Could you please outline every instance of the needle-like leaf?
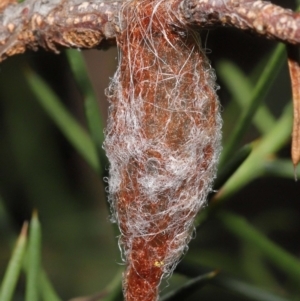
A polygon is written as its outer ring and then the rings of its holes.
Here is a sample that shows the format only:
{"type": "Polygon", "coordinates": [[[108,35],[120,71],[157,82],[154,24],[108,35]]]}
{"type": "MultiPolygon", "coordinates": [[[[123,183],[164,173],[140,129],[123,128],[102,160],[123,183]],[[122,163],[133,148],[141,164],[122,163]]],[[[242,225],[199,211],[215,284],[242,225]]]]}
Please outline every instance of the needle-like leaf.
{"type": "Polygon", "coordinates": [[[0,301],[11,301],[16,285],[17,281],[19,277],[23,262],[25,252],[26,248],[27,238],[27,233],[28,225],[26,221],[23,226],[15,247],[10,260],[4,276],[0,290],[0,301]]]}

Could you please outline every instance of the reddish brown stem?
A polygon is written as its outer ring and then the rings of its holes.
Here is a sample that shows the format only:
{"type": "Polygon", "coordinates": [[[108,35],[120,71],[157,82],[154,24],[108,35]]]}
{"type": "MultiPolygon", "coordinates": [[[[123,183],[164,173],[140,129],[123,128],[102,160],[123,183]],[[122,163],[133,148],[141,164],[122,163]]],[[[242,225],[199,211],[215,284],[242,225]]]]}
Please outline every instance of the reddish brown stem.
{"type": "Polygon", "coordinates": [[[292,159],[295,169],[300,161],[300,68],[299,51],[298,47],[292,46],[287,46],[288,54],[288,62],[291,80],[292,86],[292,90],[294,109],[294,118],[292,138],[292,148],[291,152],[292,156],[292,159]]]}

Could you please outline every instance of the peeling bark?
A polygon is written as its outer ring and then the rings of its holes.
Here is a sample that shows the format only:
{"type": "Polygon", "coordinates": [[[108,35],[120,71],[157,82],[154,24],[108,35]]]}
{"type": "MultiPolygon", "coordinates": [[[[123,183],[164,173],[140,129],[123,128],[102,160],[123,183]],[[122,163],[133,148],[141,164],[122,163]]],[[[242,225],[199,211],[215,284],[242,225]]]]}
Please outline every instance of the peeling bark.
{"type": "MultiPolygon", "coordinates": [[[[52,1],[42,0],[28,0],[22,3],[18,4],[11,0],[1,1],[0,10],[0,57],[0,61],[7,57],[23,52],[27,49],[36,50],[40,47],[56,53],[62,48],[81,48],[85,49],[107,47],[115,43],[116,36],[120,33],[120,28],[126,28],[126,20],[122,14],[122,1],[66,1],[56,0],[52,1]]],[[[282,8],[265,1],[241,0],[217,0],[213,1],[205,0],[169,0],[170,6],[183,27],[193,27],[194,31],[205,27],[220,26],[232,26],[244,30],[249,30],[265,37],[279,40],[287,43],[300,44],[300,14],[282,8]]]]}

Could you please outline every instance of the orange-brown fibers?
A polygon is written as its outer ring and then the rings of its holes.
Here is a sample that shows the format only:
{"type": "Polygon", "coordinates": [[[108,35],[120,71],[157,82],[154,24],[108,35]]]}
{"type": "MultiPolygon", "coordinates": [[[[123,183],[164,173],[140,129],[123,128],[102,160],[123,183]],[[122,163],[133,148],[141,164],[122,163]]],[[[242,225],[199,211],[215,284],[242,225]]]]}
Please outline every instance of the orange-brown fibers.
{"type": "Polygon", "coordinates": [[[110,103],[110,115],[106,133],[105,147],[110,163],[109,192],[113,215],[121,230],[120,245],[124,254],[127,266],[124,276],[124,295],[126,301],[154,301],[158,299],[158,288],[162,277],[171,273],[185,250],[191,237],[194,217],[204,204],[214,178],[220,149],[221,124],[215,86],[215,77],[194,33],[182,28],[179,22],[172,13],[172,7],[168,7],[167,1],[137,1],[126,2],[122,12],[127,25],[117,40],[119,49],[119,66],[107,92],[110,103]]]}

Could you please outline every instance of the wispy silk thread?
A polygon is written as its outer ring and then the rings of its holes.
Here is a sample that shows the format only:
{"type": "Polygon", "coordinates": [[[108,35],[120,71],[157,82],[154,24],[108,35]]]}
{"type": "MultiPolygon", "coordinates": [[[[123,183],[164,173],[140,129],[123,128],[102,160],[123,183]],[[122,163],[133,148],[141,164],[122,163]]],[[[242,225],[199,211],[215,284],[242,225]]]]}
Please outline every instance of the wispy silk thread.
{"type": "Polygon", "coordinates": [[[172,14],[173,8],[164,0],[127,1],[122,8],[122,17],[126,19],[127,26],[117,38],[119,53],[119,65],[107,91],[107,95],[110,103],[109,116],[104,147],[110,162],[109,191],[109,200],[111,204],[113,219],[118,223],[121,233],[119,242],[123,252],[127,266],[123,276],[124,297],[126,301],[158,301],[160,279],[171,274],[182,255],[187,249],[193,230],[193,222],[196,215],[205,204],[207,196],[211,190],[220,151],[221,129],[221,120],[215,82],[215,75],[202,49],[197,34],[183,27],[179,20],[172,14]]]}

